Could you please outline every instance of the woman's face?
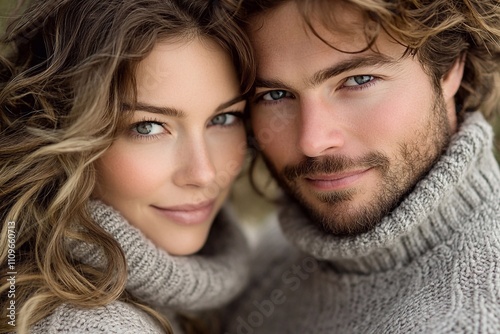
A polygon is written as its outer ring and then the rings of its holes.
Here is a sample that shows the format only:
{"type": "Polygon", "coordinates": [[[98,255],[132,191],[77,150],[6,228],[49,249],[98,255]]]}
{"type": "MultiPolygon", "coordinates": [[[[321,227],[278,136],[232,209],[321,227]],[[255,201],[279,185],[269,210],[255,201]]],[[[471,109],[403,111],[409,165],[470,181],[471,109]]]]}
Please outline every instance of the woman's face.
{"type": "Polygon", "coordinates": [[[246,150],[245,130],[241,119],[245,104],[240,95],[238,79],[230,58],[214,41],[198,38],[188,42],[159,42],[148,57],[139,64],[136,74],[138,103],[129,122],[117,139],[96,163],[98,177],[95,196],[116,209],[134,226],[158,246],[171,254],[184,255],[195,253],[204,245],[214,218],[224,202],[233,181],[240,171],[246,150]]]}

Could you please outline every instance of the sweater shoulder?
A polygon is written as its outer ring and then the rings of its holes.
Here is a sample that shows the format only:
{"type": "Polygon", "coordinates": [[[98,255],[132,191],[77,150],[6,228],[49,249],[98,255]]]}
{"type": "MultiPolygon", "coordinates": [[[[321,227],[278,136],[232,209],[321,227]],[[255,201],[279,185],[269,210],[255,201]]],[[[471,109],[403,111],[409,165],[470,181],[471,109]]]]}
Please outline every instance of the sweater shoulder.
{"type": "Polygon", "coordinates": [[[30,331],[31,334],[72,333],[77,334],[84,333],[163,333],[158,324],[148,315],[143,311],[127,303],[119,301],[114,302],[105,306],[86,309],[64,304],[57,308],[52,314],[36,324],[30,331]]]}

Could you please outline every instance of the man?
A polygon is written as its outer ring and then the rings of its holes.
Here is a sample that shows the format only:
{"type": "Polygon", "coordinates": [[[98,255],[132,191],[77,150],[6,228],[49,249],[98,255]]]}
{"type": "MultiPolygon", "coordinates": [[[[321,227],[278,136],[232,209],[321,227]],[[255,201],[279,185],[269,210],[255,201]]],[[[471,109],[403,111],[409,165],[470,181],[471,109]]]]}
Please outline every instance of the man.
{"type": "Polygon", "coordinates": [[[492,152],[492,130],[486,120],[500,110],[500,7],[497,0],[467,1],[379,1],[356,0],[342,1],[258,0],[244,2],[248,10],[248,30],[258,61],[256,89],[251,108],[251,121],[256,141],[270,170],[288,196],[281,206],[279,221],[285,240],[279,241],[274,234],[261,244],[251,287],[230,309],[226,333],[500,333],[500,171],[492,152]]]}

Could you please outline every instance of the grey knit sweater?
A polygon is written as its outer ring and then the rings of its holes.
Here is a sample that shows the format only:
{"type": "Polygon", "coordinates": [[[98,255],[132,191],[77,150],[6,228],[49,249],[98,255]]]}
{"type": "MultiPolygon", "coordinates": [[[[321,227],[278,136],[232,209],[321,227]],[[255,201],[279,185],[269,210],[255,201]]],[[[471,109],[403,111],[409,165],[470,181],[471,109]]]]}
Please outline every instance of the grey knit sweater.
{"type": "MultiPolygon", "coordinates": [[[[218,216],[211,231],[206,246],[195,256],[171,256],[148,241],[139,230],[131,226],[118,212],[98,201],[91,201],[89,205],[94,220],[117,240],[124,251],[128,267],[127,291],[146,304],[164,313],[172,325],[175,333],[182,333],[174,317],[175,311],[191,311],[219,307],[227,302],[243,289],[248,277],[248,251],[245,238],[236,225],[232,223],[227,210],[223,210],[218,216]]],[[[88,309],[77,308],[66,304],[57,308],[53,314],[35,325],[31,333],[163,333],[150,316],[136,307],[121,301],[117,301],[103,307],[88,309]]],[[[106,267],[106,262],[98,248],[79,242],[68,242],[68,246],[76,259],[99,268],[106,267]]]]}
{"type": "Polygon", "coordinates": [[[286,239],[279,239],[276,233],[261,246],[251,286],[228,311],[228,322],[224,333],[246,333],[315,333],[500,333],[500,171],[492,153],[492,129],[479,113],[469,115],[452,141],[447,151],[427,175],[402,202],[370,232],[354,237],[340,238],[322,232],[312,224],[296,204],[290,202],[282,208],[279,218],[281,228],[286,239]]]}

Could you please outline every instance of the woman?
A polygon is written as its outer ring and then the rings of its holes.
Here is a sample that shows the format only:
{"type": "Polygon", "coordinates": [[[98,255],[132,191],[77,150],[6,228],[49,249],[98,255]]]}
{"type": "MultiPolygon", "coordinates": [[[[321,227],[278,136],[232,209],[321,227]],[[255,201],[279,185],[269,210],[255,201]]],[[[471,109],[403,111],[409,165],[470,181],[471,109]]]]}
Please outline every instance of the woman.
{"type": "Polygon", "coordinates": [[[241,118],[245,106],[244,97],[253,80],[252,56],[246,39],[234,21],[235,6],[229,1],[181,0],[41,0],[35,2],[10,26],[2,41],[2,50],[10,49],[0,62],[0,215],[2,226],[0,244],[9,246],[1,248],[1,332],[39,333],[60,332],[154,333],[187,331],[198,323],[186,319],[185,312],[221,306],[241,290],[246,274],[245,241],[224,210],[220,211],[245,156],[245,133],[241,118]]]}

